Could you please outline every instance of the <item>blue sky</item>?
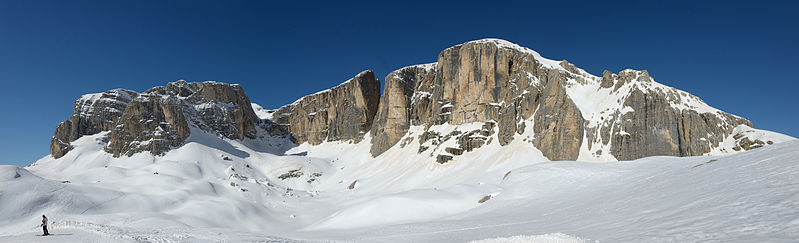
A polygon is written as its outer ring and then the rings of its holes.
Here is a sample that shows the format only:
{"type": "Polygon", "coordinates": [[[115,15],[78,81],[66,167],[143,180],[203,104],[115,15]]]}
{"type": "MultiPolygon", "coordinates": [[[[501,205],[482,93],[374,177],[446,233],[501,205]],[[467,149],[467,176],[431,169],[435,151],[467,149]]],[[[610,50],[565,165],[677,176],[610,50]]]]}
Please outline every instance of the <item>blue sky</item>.
{"type": "Polygon", "coordinates": [[[565,59],[598,76],[606,69],[615,72],[626,68],[647,69],[657,81],[695,94],[714,107],[750,119],[756,127],[799,137],[797,104],[799,41],[797,6],[789,1],[771,2],[710,1],[701,3],[664,1],[597,2],[521,1],[462,1],[429,3],[424,1],[325,3],[290,1],[20,1],[2,0],[0,4],[0,109],[0,164],[26,165],[49,153],[49,140],[56,125],[70,116],[74,101],[81,95],[122,87],[139,91],[180,79],[195,81],[213,80],[242,84],[252,101],[266,107],[279,107],[300,97],[335,85],[366,69],[374,70],[381,79],[389,72],[404,66],[435,61],[438,53],[447,47],[471,40],[490,37],[505,39],[533,49],[550,59],[565,59]]]}

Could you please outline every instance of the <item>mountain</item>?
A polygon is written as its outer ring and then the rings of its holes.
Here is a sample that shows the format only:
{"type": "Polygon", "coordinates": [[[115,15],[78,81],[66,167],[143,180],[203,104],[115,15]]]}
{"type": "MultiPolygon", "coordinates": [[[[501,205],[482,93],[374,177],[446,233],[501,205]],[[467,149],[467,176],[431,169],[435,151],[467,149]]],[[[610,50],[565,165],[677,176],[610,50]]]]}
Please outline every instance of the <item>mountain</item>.
{"type": "Polygon", "coordinates": [[[74,148],[70,143],[83,136],[109,131],[108,135],[102,139],[108,143],[104,149],[116,157],[123,155],[130,156],[137,153],[146,151],[156,155],[162,155],[174,147],[182,145],[190,135],[193,128],[214,133],[227,138],[234,139],[256,138],[259,134],[271,136],[287,136],[287,132],[269,121],[258,119],[247,96],[241,86],[208,81],[200,83],[190,83],[183,80],[152,88],[140,94],[132,90],[117,89],[95,94],[82,95],[75,103],[71,117],[57,126],[51,141],[51,155],[55,158],[60,158],[74,148]]]}
{"type": "Polygon", "coordinates": [[[117,242],[142,241],[177,242],[260,241],[284,242],[326,240],[377,242],[440,242],[538,240],[546,242],[623,241],[789,241],[798,237],[796,214],[799,142],[789,136],[753,128],[748,120],[713,108],[693,95],[655,82],[646,71],[626,70],[594,76],[566,61],[552,61],[531,50],[503,40],[485,38],[448,48],[439,54],[437,62],[405,67],[387,74],[383,91],[374,73],[366,70],[334,87],[304,97],[274,110],[252,103],[240,85],[217,82],[174,82],[142,92],[120,89],[81,96],[75,103],[72,116],[57,126],[51,143],[51,154],[26,167],[0,166],[0,242],[43,241],[32,238],[41,214],[47,214],[57,241],[91,240],[117,242]]]}
{"type": "MultiPolygon", "coordinates": [[[[468,135],[443,134],[430,130],[431,126],[446,124],[458,125],[476,122],[495,123],[498,128],[498,143],[505,145],[516,139],[522,139],[538,149],[550,160],[587,160],[594,161],[629,160],[658,155],[677,156],[693,156],[706,154],[712,151],[727,152],[745,147],[744,136],[732,136],[738,147],[726,147],[724,141],[729,140],[737,126],[752,127],[752,123],[742,118],[712,108],[696,97],[685,92],[657,83],[646,71],[624,70],[617,74],[605,71],[601,77],[592,75],[566,61],[555,61],[544,58],[536,52],[503,40],[483,39],[451,47],[441,52],[436,63],[407,67],[390,73],[386,78],[386,85],[375,124],[372,128],[373,141],[372,154],[379,155],[404,138],[411,126],[422,126],[434,141],[428,145],[424,143],[419,151],[435,146],[432,153],[448,158],[479,147],[486,142],[485,136],[471,139],[468,135]],[[458,140],[456,147],[441,148],[441,144],[451,139],[458,140]]],[[[769,141],[754,142],[762,145],[769,141]]]]}
{"type": "Polygon", "coordinates": [[[375,158],[396,145],[403,149],[416,138],[419,145],[406,151],[427,154],[434,162],[445,163],[462,154],[477,150],[485,144],[496,143],[504,146],[517,139],[538,150],[549,160],[609,161],[635,159],[652,156],[692,156],[729,153],[759,147],[783,140],[780,136],[752,129],[752,123],[746,119],[715,109],[691,94],[657,83],[646,71],[624,70],[616,74],[606,71],[600,77],[590,74],[568,62],[546,59],[533,50],[499,39],[481,39],[448,48],[440,53],[436,63],[409,66],[389,73],[385,80],[386,86],[381,96],[379,80],[368,70],[337,86],[302,98],[273,112],[266,120],[257,118],[241,86],[214,82],[192,83],[181,81],[150,89],[141,94],[129,90],[119,89],[83,96],[75,102],[72,117],[57,127],[51,142],[51,154],[55,159],[64,155],[72,148],[69,143],[82,136],[110,130],[106,151],[117,156],[146,151],[159,155],[184,143],[193,127],[232,139],[254,139],[258,134],[257,126],[269,136],[289,136],[297,145],[307,142],[313,145],[334,141],[361,142],[368,132],[371,138],[370,154],[375,158]]]}

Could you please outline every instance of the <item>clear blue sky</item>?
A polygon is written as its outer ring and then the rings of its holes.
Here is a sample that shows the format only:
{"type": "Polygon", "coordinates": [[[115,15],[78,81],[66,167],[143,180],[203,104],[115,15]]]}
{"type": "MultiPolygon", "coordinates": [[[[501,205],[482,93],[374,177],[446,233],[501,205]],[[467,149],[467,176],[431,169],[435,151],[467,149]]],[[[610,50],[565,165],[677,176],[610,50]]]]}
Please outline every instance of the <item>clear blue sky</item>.
{"type": "Polygon", "coordinates": [[[546,57],[558,60],[565,59],[598,76],[606,69],[615,72],[626,68],[647,69],[657,81],[695,94],[714,107],[750,119],[756,127],[799,137],[798,67],[799,19],[796,12],[799,6],[788,1],[773,2],[759,1],[737,3],[730,1],[694,2],[648,1],[613,2],[547,1],[540,2],[460,1],[434,3],[409,1],[342,3],[335,1],[324,3],[296,1],[57,1],[0,0],[0,158],[0,164],[26,165],[49,153],[49,140],[56,125],[70,116],[75,99],[82,95],[121,87],[140,91],[180,79],[195,81],[213,80],[242,84],[252,101],[266,107],[279,107],[307,94],[333,86],[366,69],[373,69],[382,79],[388,72],[407,65],[434,62],[438,53],[447,47],[471,40],[489,37],[505,39],[536,50],[546,57]]]}

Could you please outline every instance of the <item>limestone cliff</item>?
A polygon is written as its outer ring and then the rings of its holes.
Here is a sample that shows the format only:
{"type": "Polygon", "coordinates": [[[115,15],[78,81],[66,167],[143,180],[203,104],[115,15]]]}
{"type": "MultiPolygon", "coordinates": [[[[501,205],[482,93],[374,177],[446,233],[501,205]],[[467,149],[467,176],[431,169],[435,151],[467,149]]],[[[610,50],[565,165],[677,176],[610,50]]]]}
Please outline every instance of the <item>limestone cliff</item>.
{"type": "Polygon", "coordinates": [[[655,82],[645,70],[639,71],[627,69],[617,74],[605,72],[599,82],[601,87],[595,92],[600,96],[607,96],[612,98],[608,109],[603,113],[595,112],[589,116],[596,118],[588,125],[589,129],[587,149],[598,156],[604,152],[609,153],[619,160],[630,160],[648,156],[664,155],[671,156],[693,156],[706,154],[716,147],[733,132],[733,129],[740,125],[753,126],[748,120],[720,111],[709,106],[700,99],[687,93],[655,82]]]}
{"type": "Polygon", "coordinates": [[[347,141],[358,143],[371,133],[371,156],[379,156],[397,145],[402,149],[411,143],[419,148],[409,148],[416,153],[426,153],[432,160],[442,164],[493,142],[501,146],[516,143],[536,148],[549,160],[628,160],[657,155],[692,156],[718,152],[753,149],[773,142],[754,135],[751,122],[711,107],[695,96],[656,82],[647,71],[626,70],[616,73],[605,71],[601,77],[590,74],[568,62],[547,59],[534,51],[500,39],[482,39],[461,44],[442,50],[435,63],[410,66],[388,73],[381,97],[380,83],[372,71],[364,71],[338,86],[303,97],[276,110],[258,110],[263,117],[256,116],[248,97],[240,86],[214,82],[192,83],[178,81],[140,93],[121,89],[83,96],[75,102],[72,117],[57,126],[51,141],[51,154],[58,159],[72,149],[71,142],[85,135],[108,131],[106,151],[118,157],[146,151],[159,155],[185,142],[195,128],[231,139],[249,139],[276,136],[290,138],[292,142],[317,145],[327,141],[347,141]]]}
{"type": "Polygon", "coordinates": [[[104,131],[108,131],[113,129],[119,118],[127,107],[129,102],[138,96],[138,92],[124,89],[115,89],[100,93],[83,95],[79,99],[75,101],[71,117],[58,125],[55,130],[54,135],[51,139],[50,152],[55,158],[61,157],[72,149],[70,143],[82,136],[95,134],[104,131]]]}
{"type": "Polygon", "coordinates": [[[181,145],[190,134],[190,126],[197,127],[201,130],[215,133],[230,139],[237,139],[254,138],[257,132],[256,127],[258,119],[252,109],[249,99],[240,85],[232,85],[216,82],[189,83],[184,81],[170,83],[166,86],[152,88],[146,91],[133,100],[123,114],[121,119],[111,132],[111,138],[106,150],[116,156],[125,155],[129,156],[142,151],[148,151],[156,155],[164,154],[172,147],[181,145]]]}
{"type": "Polygon", "coordinates": [[[280,108],[274,113],[273,120],[278,124],[288,126],[290,132],[297,143],[309,142],[314,145],[327,141],[349,140],[359,142],[370,128],[378,107],[380,95],[380,83],[372,71],[367,70],[360,73],[351,79],[333,88],[303,97],[295,102],[280,108]]]}
{"type": "MultiPolygon", "coordinates": [[[[389,74],[372,131],[372,155],[377,156],[399,143],[411,126],[423,126],[429,131],[420,136],[419,152],[428,151],[428,146],[444,144],[447,139],[463,139],[456,134],[444,135],[428,130],[431,126],[443,124],[458,125],[477,122],[484,123],[497,122],[497,143],[505,145],[520,137],[539,150],[550,160],[627,160],[656,155],[689,156],[706,154],[716,147],[740,125],[752,126],[750,122],[742,118],[714,109],[692,95],[655,82],[646,71],[625,70],[617,74],[605,72],[602,77],[594,76],[565,61],[555,61],[544,58],[536,52],[503,40],[484,39],[469,42],[449,48],[441,52],[436,63],[406,67],[389,74]],[[524,138],[523,133],[533,135],[524,138]]],[[[439,162],[444,162],[461,153],[457,147],[449,147],[430,153],[439,162]]]]}
{"type": "Polygon", "coordinates": [[[58,125],[51,142],[51,153],[56,159],[64,155],[71,149],[70,142],[84,135],[89,135],[104,131],[110,131],[105,150],[115,156],[129,156],[139,152],[147,151],[157,155],[163,154],[173,147],[181,145],[189,136],[192,127],[232,139],[255,138],[257,131],[256,126],[261,123],[252,110],[249,99],[240,86],[214,82],[191,83],[183,81],[170,83],[166,86],[152,88],[140,94],[130,90],[118,89],[98,94],[85,95],[76,101],[72,117],[58,125]]]}
{"type": "Polygon", "coordinates": [[[411,124],[428,126],[448,123],[454,125],[476,122],[498,121],[499,143],[504,145],[513,140],[513,136],[525,128],[525,121],[540,109],[544,111],[535,116],[536,138],[534,144],[549,158],[555,160],[575,160],[583,137],[583,119],[578,109],[565,92],[566,79],[574,75],[558,68],[551,61],[541,58],[539,54],[500,40],[480,40],[466,43],[446,49],[439,54],[437,63],[422,67],[408,67],[394,72],[386,78],[387,87],[384,91],[379,115],[374,126],[372,155],[376,156],[398,142],[411,124]]]}
{"type": "Polygon", "coordinates": [[[432,106],[429,87],[430,89],[435,78],[435,63],[429,64],[417,65],[404,68],[389,73],[385,80],[385,87],[379,103],[380,104],[371,129],[372,139],[371,153],[374,155],[380,154],[395,144],[405,135],[409,128],[411,123],[422,124],[430,119],[432,110],[432,106]]]}

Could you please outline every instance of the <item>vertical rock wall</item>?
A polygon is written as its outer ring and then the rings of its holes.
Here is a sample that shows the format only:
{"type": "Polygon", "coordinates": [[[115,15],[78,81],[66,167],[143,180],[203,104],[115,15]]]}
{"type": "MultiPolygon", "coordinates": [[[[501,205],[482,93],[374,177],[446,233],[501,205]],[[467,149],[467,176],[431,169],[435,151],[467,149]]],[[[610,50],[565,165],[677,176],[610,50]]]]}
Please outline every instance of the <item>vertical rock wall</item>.
{"type": "MultiPolygon", "coordinates": [[[[456,125],[467,123],[497,121],[499,145],[506,145],[531,126],[535,135],[529,142],[551,160],[576,160],[580,155],[583,142],[598,157],[607,152],[621,161],[656,155],[685,156],[703,155],[714,148],[739,125],[752,125],[749,121],[711,108],[694,96],[654,82],[646,71],[626,70],[616,74],[607,71],[600,77],[593,76],[565,61],[554,61],[543,58],[536,52],[502,40],[486,39],[464,43],[441,51],[435,64],[406,67],[389,74],[377,117],[371,131],[373,136],[371,154],[376,157],[398,143],[412,125],[432,126],[446,123],[456,125]],[[610,93],[619,100],[600,100],[595,103],[581,103],[593,113],[590,121],[583,116],[583,112],[570,95],[577,86],[589,88],[592,92],[576,94],[586,95],[610,93]],[[607,148],[604,152],[596,146],[607,148]],[[606,107],[598,107],[600,102],[606,107]]],[[[428,147],[422,146],[419,151],[426,151],[428,147]]],[[[575,97],[584,100],[592,97],[575,97]]],[[[447,138],[443,134],[439,140],[447,138]]],[[[443,155],[450,157],[456,154],[443,155]]]]}
{"type": "Polygon", "coordinates": [[[193,83],[182,81],[151,89],[141,94],[121,89],[83,96],[75,104],[72,117],[57,126],[51,141],[51,154],[58,159],[72,149],[70,143],[79,137],[104,131],[111,131],[106,150],[116,156],[148,151],[154,154],[162,154],[173,147],[181,145],[190,134],[190,126],[231,139],[255,138],[258,125],[279,136],[290,135],[296,143],[308,142],[314,146],[326,141],[361,141],[367,132],[371,132],[371,154],[376,157],[400,142],[411,126],[423,126],[426,130],[420,138],[418,153],[427,151],[441,163],[491,142],[496,128],[497,143],[504,146],[523,133],[532,131],[532,135],[523,138],[551,160],[575,160],[582,156],[607,159],[630,160],[653,155],[686,156],[702,155],[717,147],[740,125],[753,126],[748,120],[714,109],[690,94],[655,82],[646,71],[625,70],[615,74],[606,70],[601,77],[591,75],[568,62],[545,59],[534,51],[503,40],[483,39],[447,48],[439,54],[437,62],[407,67],[388,73],[386,87],[380,97],[380,83],[372,71],[364,71],[336,87],[304,97],[275,111],[269,120],[260,120],[252,110],[249,99],[240,86],[213,82],[193,83]],[[470,131],[454,131],[443,134],[430,130],[431,126],[444,124],[459,125],[468,123],[483,123],[483,128],[470,131]],[[451,139],[457,139],[459,147],[437,148],[451,139]]]}
{"type": "Polygon", "coordinates": [[[503,146],[513,140],[514,134],[523,130],[523,121],[530,118],[540,106],[555,116],[536,116],[536,124],[547,124],[536,127],[539,132],[541,142],[534,144],[549,158],[555,160],[573,160],[577,158],[582,138],[582,118],[579,111],[563,89],[567,74],[558,68],[547,67],[539,59],[538,54],[528,50],[504,46],[505,42],[490,41],[471,42],[446,49],[440,53],[434,70],[424,70],[416,66],[401,69],[390,74],[387,78],[387,87],[379,110],[385,113],[380,113],[373,129],[372,155],[377,156],[398,142],[410,124],[427,126],[447,123],[455,125],[474,122],[499,121],[499,141],[503,146]]]}
{"type": "Polygon", "coordinates": [[[371,129],[372,139],[372,146],[370,151],[372,155],[379,155],[398,142],[400,138],[404,136],[408,130],[412,121],[418,122],[431,116],[429,110],[431,105],[429,92],[420,91],[417,93],[414,92],[421,86],[428,87],[434,81],[435,75],[435,64],[423,64],[404,68],[391,72],[386,76],[385,87],[379,103],[380,104],[371,129]]]}
{"type": "Polygon", "coordinates": [[[147,151],[159,156],[172,148],[181,145],[190,136],[190,126],[196,127],[200,130],[221,135],[230,139],[254,138],[257,132],[256,127],[259,121],[252,109],[249,99],[240,86],[214,82],[191,83],[183,81],[170,83],[166,86],[152,88],[141,94],[129,90],[117,89],[98,94],[85,95],[76,101],[71,118],[57,126],[51,142],[51,154],[56,158],[63,156],[72,148],[71,142],[82,136],[95,134],[104,131],[110,131],[106,151],[116,156],[124,155],[129,156],[139,152],[147,151]]]}
{"type": "Polygon", "coordinates": [[[90,135],[113,129],[116,123],[131,100],[138,96],[138,92],[122,89],[115,89],[101,93],[84,95],[75,101],[71,117],[57,126],[51,139],[50,152],[55,158],[60,158],[72,149],[71,142],[85,135],[90,135]]]}
{"type": "Polygon", "coordinates": [[[282,107],[275,112],[274,117],[276,123],[288,126],[291,133],[298,143],[308,142],[314,145],[327,141],[350,140],[357,142],[361,140],[366,132],[370,129],[377,110],[380,97],[380,84],[372,71],[367,70],[360,73],[351,79],[333,88],[304,97],[291,104],[282,107]]]}

